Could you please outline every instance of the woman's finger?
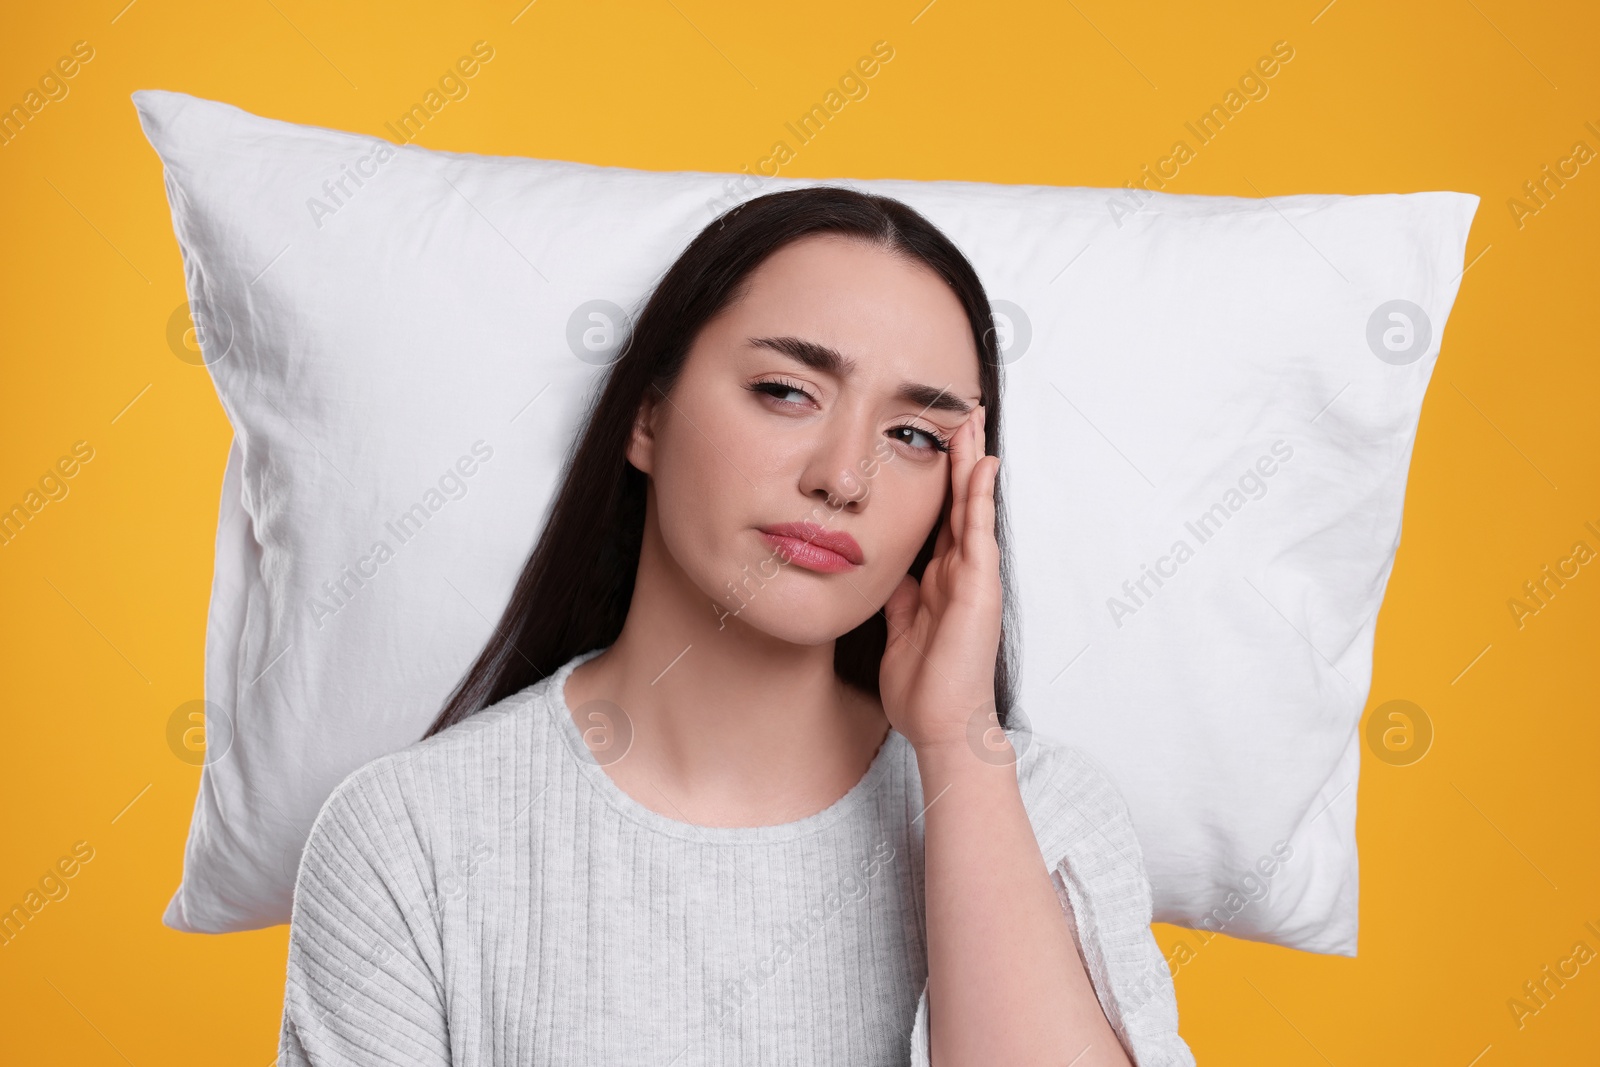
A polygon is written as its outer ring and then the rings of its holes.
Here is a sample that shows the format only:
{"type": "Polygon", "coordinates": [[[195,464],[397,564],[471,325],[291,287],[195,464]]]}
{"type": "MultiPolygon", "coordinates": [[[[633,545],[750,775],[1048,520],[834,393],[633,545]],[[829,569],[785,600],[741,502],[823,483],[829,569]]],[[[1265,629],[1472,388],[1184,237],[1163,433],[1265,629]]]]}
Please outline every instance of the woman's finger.
{"type": "Polygon", "coordinates": [[[986,536],[992,536],[993,507],[992,488],[995,463],[986,463],[986,408],[980,406],[975,414],[975,454],[966,492],[965,524],[960,537],[964,555],[980,549],[986,536]]]}
{"type": "Polygon", "coordinates": [[[952,523],[953,512],[950,506],[941,507],[941,513],[938,523],[938,530],[931,558],[938,559],[949,550],[954,538],[952,523]]]}
{"type": "Polygon", "coordinates": [[[999,460],[984,456],[976,466],[971,479],[967,502],[967,524],[962,537],[962,556],[987,565],[990,555],[997,552],[994,534],[995,507],[994,488],[998,476],[999,460]]]}
{"type": "Polygon", "coordinates": [[[974,515],[974,492],[982,478],[980,473],[986,453],[986,408],[980,405],[974,413],[968,454],[968,465],[962,493],[963,505],[962,524],[956,528],[958,544],[964,554],[970,551],[973,542],[971,533],[974,528],[974,519],[979,517],[974,515]]]}
{"type": "Polygon", "coordinates": [[[971,473],[978,459],[983,453],[982,438],[979,433],[984,408],[980,405],[958,431],[952,443],[951,461],[952,529],[957,547],[960,546],[966,523],[966,506],[971,473]]]}

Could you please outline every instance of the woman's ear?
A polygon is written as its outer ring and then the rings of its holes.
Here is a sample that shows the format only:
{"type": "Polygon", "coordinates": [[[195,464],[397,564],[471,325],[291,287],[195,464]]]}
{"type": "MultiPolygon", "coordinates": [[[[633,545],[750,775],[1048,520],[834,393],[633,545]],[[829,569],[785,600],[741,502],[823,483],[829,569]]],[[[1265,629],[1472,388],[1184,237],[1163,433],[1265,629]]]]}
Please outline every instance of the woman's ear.
{"type": "Polygon", "coordinates": [[[642,399],[631,429],[629,442],[626,451],[626,458],[630,464],[645,474],[652,474],[654,443],[654,415],[656,407],[652,397],[648,396],[642,399]]]}

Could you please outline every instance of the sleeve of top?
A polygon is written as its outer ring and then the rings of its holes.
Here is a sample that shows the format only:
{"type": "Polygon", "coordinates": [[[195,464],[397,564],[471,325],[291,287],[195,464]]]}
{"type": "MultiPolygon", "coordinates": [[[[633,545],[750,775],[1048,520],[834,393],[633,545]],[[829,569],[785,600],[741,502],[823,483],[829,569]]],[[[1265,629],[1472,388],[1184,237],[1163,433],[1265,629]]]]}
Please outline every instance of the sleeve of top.
{"type": "MultiPolygon", "coordinates": [[[[1178,1008],[1170,971],[1151,930],[1153,900],[1142,853],[1126,803],[1115,786],[1079,749],[1033,736],[1018,763],[1019,781],[1030,819],[1076,945],[1104,1013],[1134,1067],[1195,1067],[1195,1057],[1178,1032],[1178,1008]]],[[[928,995],[925,983],[911,1034],[912,1067],[929,1067],[928,995]]]]}
{"type": "Polygon", "coordinates": [[[318,811],[304,851],[294,891],[278,1067],[350,1067],[380,1064],[408,1067],[439,1067],[450,1064],[449,1038],[443,1003],[440,935],[415,830],[396,787],[394,768],[368,764],[345,779],[318,811]]]}

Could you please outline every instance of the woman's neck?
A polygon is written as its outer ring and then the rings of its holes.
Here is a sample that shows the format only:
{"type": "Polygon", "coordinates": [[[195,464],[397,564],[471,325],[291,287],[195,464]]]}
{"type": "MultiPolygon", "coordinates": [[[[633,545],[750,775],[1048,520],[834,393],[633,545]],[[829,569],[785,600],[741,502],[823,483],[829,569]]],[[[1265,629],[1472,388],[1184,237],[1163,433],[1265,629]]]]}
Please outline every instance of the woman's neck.
{"type": "Polygon", "coordinates": [[[623,632],[606,651],[576,668],[567,679],[565,697],[583,730],[582,705],[601,698],[623,708],[632,739],[623,757],[602,763],[615,784],[639,803],[667,817],[704,826],[758,826],[793,822],[829,807],[862,779],[888,732],[888,722],[878,699],[842,682],[833,670],[833,643],[806,647],[781,641],[705,609],[703,618],[662,617],[681,613],[641,610],[641,595],[658,609],[675,597],[657,598],[638,586],[623,632]]]}

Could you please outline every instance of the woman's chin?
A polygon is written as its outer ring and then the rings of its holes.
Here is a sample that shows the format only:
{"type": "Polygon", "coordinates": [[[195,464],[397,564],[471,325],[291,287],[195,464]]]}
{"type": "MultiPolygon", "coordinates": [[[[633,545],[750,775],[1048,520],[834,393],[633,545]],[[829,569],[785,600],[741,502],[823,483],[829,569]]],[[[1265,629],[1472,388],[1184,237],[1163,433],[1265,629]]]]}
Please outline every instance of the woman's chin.
{"type": "Polygon", "coordinates": [[[812,647],[828,643],[853,630],[862,620],[849,618],[831,598],[825,606],[813,603],[807,598],[769,596],[766,603],[759,603],[759,593],[756,598],[747,599],[742,605],[736,600],[730,603],[726,597],[719,603],[718,618],[720,630],[744,627],[771,638],[795,645],[812,647]]]}

